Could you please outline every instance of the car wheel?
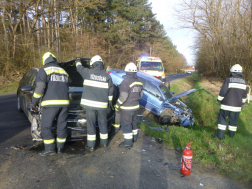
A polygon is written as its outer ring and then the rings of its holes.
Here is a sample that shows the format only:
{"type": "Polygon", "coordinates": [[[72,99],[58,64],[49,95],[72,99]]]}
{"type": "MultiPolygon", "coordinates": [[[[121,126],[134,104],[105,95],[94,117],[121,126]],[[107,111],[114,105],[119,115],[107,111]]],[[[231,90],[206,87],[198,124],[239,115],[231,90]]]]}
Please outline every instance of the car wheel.
{"type": "Polygon", "coordinates": [[[159,123],[164,124],[166,124],[171,125],[174,121],[174,115],[175,115],[172,109],[167,109],[163,111],[159,116],[159,123]]]}
{"type": "Polygon", "coordinates": [[[23,112],[23,111],[20,104],[20,95],[18,93],[17,98],[17,108],[19,112],[23,112]]]}

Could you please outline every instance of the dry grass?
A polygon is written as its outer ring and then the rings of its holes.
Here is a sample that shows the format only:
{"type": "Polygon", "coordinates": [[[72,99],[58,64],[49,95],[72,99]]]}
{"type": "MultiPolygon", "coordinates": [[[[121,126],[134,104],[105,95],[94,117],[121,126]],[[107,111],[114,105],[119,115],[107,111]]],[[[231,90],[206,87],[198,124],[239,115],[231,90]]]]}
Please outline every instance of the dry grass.
{"type": "Polygon", "coordinates": [[[219,93],[222,85],[224,81],[223,80],[216,77],[210,76],[202,76],[201,81],[201,85],[214,96],[218,96],[219,93]]]}
{"type": "Polygon", "coordinates": [[[19,82],[23,76],[24,73],[17,71],[13,72],[12,72],[8,74],[3,76],[2,74],[0,77],[0,86],[4,85],[8,85],[12,83],[13,82],[19,82]]]}

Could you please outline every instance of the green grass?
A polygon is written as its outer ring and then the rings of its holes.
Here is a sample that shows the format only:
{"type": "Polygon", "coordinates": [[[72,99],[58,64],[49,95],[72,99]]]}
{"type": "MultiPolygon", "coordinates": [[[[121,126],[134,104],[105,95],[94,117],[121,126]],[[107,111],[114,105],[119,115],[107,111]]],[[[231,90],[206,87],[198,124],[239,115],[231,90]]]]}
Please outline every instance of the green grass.
{"type": "Polygon", "coordinates": [[[141,123],[140,126],[146,133],[156,138],[162,138],[165,144],[171,146],[175,149],[178,147],[182,150],[189,142],[193,141],[192,147],[193,153],[193,161],[197,161],[199,165],[213,168],[218,172],[233,178],[248,182],[252,182],[252,177],[251,173],[252,169],[251,159],[252,155],[252,118],[251,114],[252,110],[252,103],[245,104],[244,108],[240,115],[239,119],[237,132],[234,138],[229,138],[226,130],[225,139],[221,141],[217,138],[213,138],[212,135],[216,133],[219,107],[216,108],[217,96],[214,96],[200,85],[200,75],[193,75],[171,85],[171,90],[175,92],[175,93],[182,92],[180,86],[189,82],[195,81],[196,82],[193,88],[197,89],[196,93],[191,93],[186,99],[186,104],[190,107],[194,114],[195,124],[187,128],[176,126],[169,126],[170,131],[165,133],[149,129],[148,126],[161,126],[153,122],[149,123],[141,123]]]}
{"type": "Polygon", "coordinates": [[[4,84],[0,86],[0,94],[3,93],[12,92],[16,92],[18,87],[18,82],[13,82],[9,84],[4,84]]]}

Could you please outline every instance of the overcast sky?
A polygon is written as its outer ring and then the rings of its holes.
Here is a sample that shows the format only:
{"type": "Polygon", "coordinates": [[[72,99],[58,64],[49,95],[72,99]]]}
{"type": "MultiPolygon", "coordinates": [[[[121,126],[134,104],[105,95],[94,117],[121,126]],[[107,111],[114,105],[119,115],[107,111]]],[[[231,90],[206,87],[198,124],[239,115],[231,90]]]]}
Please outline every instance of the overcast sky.
{"type": "Polygon", "coordinates": [[[178,24],[179,22],[174,15],[174,7],[182,0],[148,0],[152,5],[152,9],[153,13],[156,13],[156,19],[160,21],[161,24],[163,24],[165,31],[172,41],[172,43],[176,46],[178,51],[186,57],[188,65],[194,65],[194,59],[193,50],[191,47],[193,44],[194,37],[194,32],[187,29],[178,29],[178,24]]]}

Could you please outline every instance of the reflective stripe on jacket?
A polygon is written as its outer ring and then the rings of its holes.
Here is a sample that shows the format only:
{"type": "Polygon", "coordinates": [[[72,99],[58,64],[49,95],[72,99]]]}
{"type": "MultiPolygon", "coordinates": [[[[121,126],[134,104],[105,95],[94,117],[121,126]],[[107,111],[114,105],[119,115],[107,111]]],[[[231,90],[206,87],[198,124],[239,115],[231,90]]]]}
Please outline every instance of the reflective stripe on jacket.
{"type": "Polygon", "coordinates": [[[46,107],[62,107],[69,106],[68,82],[68,75],[64,69],[63,69],[58,65],[54,63],[49,63],[44,66],[44,67],[40,68],[39,72],[37,73],[36,80],[36,85],[34,93],[32,99],[32,103],[35,104],[39,103],[39,99],[43,96],[41,104],[41,106],[46,107]]]}
{"type": "Polygon", "coordinates": [[[80,64],[82,63],[76,63],[76,66],[77,70],[80,74],[84,80],[83,85],[83,91],[82,95],[81,104],[82,105],[87,108],[97,109],[101,109],[108,108],[108,103],[112,101],[113,99],[113,84],[110,75],[105,72],[102,67],[96,67],[92,69],[85,68],[80,64]]]}
{"type": "Polygon", "coordinates": [[[126,72],[126,77],[122,82],[119,87],[120,89],[120,94],[115,107],[116,109],[120,108],[124,110],[135,110],[139,109],[139,100],[142,96],[143,85],[140,79],[136,76],[136,72],[126,72]]]}
{"type": "Polygon", "coordinates": [[[221,101],[221,109],[234,112],[240,112],[241,110],[242,105],[245,103],[247,96],[247,92],[246,87],[247,89],[247,84],[245,80],[239,75],[234,73],[232,73],[232,75],[224,81],[217,99],[220,103],[221,101]]]}

